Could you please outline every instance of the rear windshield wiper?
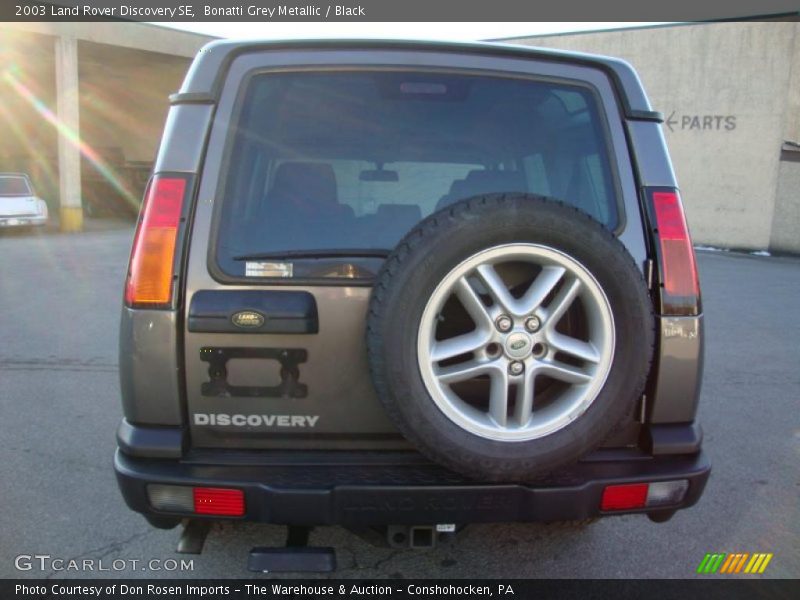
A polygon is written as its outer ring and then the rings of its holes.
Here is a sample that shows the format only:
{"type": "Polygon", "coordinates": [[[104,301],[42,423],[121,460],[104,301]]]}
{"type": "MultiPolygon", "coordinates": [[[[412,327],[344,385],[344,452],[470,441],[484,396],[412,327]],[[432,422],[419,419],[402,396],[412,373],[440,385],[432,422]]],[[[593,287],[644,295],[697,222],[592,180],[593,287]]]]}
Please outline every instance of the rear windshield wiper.
{"type": "Polygon", "coordinates": [[[235,261],[258,260],[279,260],[302,259],[345,258],[387,258],[392,250],[384,249],[325,249],[321,250],[301,250],[255,253],[232,257],[235,261]]]}

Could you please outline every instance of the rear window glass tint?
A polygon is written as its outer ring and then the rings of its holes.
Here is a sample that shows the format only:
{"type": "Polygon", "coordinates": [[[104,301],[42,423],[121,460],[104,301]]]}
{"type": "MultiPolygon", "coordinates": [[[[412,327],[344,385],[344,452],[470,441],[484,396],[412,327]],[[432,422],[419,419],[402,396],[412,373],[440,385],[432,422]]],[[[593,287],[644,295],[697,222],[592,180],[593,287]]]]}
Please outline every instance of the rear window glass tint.
{"type": "Polygon", "coordinates": [[[30,195],[31,191],[26,179],[22,177],[18,177],[0,176],[0,196],[4,195],[8,196],[15,195],[30,195]]]}
{"type": "Polygon", "coordinates": [[[577,206],[613,230],[619,218],[602,116],[594,93],[584,86],[525,79],[425,72],[336,71],[257,74],[250,79],[234,122],[217,232],[216,260],[222,271],[233,276],[328,277],[370,278],[386,255],[420,219],[463,198],[490,193],[515,192],[544,194],[577,206]]]}

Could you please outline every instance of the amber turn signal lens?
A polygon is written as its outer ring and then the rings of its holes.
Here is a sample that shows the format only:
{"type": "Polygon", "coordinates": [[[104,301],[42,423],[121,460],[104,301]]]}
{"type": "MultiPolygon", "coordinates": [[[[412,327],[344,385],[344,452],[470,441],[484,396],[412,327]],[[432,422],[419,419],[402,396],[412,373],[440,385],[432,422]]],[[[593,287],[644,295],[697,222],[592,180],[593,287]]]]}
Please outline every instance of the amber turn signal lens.
{"type": "Polygon", "coordinates": [[[128,306],[166,306],[172,302],[172,293],[176,244],[186,187],[186,180],[178,177],[164,177],[156,175],[150,184],[146,193],[141,218],[134,239],[125,291],[125,301],[128,306]]]}

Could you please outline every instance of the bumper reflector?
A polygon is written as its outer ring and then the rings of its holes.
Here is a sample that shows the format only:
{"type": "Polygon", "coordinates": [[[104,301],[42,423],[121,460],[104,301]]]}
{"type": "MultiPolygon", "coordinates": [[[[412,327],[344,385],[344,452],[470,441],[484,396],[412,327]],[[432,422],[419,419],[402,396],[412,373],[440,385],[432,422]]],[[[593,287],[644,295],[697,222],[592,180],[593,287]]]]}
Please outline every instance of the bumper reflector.
{"type": "Polygon", "coordinates": [[[646,502],[648,490],[648,484],[628,484],[624,485],[617,485],[607,486],[604,490],[601,502],[601,510],[621,510],[639,508],[644,507],[646,502]]]}
{"type": "Polygon", "coordinates": [[[607,486],[604,490],[601,501],[601,511],[616,511],[665,506],[677,504],[683,500],[688,490],[688,480],[679,480],[647,483],[625,484],[607,486]]]}
{"type": "Polygon", "coordinates": [[[222,488],[178,486],[155,484],[149,484],[146,489],[150,506],[159,511],[190,514],[228,516],[243,516],[245,512],[244,497],[242,490],[222,488]]]}
{"type": "Polygon", "coordinates": [[[217,488],[193,488],[194,496],[194,512],[198,514],[233,516],[242,516],[244,513],[244,495],[242,490],[217,488]]]}

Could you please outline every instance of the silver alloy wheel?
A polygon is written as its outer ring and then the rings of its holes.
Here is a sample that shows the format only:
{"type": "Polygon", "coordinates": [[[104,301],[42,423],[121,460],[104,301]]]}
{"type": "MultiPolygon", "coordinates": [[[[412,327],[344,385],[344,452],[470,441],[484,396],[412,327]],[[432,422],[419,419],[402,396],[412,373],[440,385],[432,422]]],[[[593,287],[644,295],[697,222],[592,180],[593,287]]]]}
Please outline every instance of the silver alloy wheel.
{"type": "Polygon", "coordinates": [[[423,312],[417,338],[418,363],[426,388],[441,411],[458,426],[481,437],[508,442],[530,440],[543,437],[561,429],[585,412],[600,392],[609,373],[615,346],[615,331],[611,307],[604,292],[590,272],[573,258],[560,251],[543,245],[518,243],[498,246],[475,254],[451,270],[434,290],[423,312]],[[473,331],[437,341],[437,331],[445,304],[452,296],[456,297],[475,325],[473,331]],[[527,263],[542,268],[522,295],[514,295],[496,268],[505,263],[527,263]],[[484,410],[464,400],[452,389],[451,385],[489,377],[488,407],[484,410]],[[586,341],[556,330],[560,321],[579,297],[586,324],[586,341]],[[540,376],[564,383],[541,408],[534,399],[534,384],[540,376]],[[495,323],[503,314],[514,320],[510,331],[501,331],[495,323]],[[532,333],[525,324],[534,315],[541,325],[532,333]],[[511,362],[522,362],[524,368],[520,374],[510,373],[511,362]],[[511,386],[516,390],[512,399],[509,393],[511,386]],[[483,298],[491,298],[488,306],[483,298]]]}

